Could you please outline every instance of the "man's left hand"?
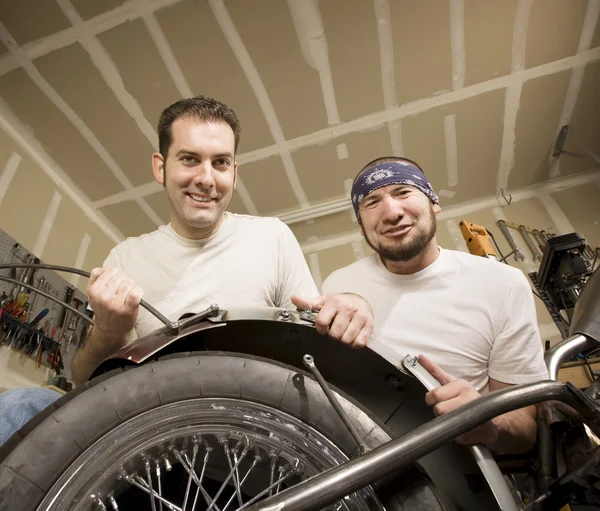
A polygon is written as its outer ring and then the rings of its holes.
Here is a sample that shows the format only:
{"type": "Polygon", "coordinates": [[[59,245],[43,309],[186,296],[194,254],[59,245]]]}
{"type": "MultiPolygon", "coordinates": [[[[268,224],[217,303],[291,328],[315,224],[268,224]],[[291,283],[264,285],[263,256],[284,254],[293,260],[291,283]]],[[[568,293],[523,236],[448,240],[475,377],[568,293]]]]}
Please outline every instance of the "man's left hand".
{"type": "Polygon", "coordinates": [[[327,334],[331,337],[355,348],[362,348],[366,345],[373,331],[374,320],[371,307],[365,299],[357,294],[338,294],[324,295],[311,299],[306,299],[294,295],[291,300],[293,304],[300,309],[306,309],[311,308],[314,312],[318,312],[315,322],[316,331],[323,335],[327,334]]]}
{"type": "MultiPolygon", "coordinates": [[[[444,415],[481,397],[478,391],[469,383],[464,380],[457,379],[444,371],[430,359],[423,355],[419,355],[419,362],[442,386],[432,390],[426,394],[425,400],[427,405],[432,406],[436,416],[444,415]]],[[[498,429],[492,420],[455,439],[457,443],[464,445],[480,444],[491,445],[497,443],[499,435],[498,429]]]]}

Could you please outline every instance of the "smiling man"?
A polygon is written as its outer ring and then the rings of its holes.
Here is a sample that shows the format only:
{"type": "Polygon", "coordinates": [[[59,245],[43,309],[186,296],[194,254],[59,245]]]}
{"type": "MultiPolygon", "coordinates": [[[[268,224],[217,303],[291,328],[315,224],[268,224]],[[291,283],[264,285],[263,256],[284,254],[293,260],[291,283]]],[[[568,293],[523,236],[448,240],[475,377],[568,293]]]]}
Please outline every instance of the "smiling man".
{"type": "MultiPolygon", "coordinates": [[[[375,319],[374,339],[379,340],[379,353],[397,365],[407,354],[416,355],[424,353],[420,362],[443,385],[427,394],[426,402],[433,407],[436,414],[445,414],[479,397],[481,393],[504,388],[508,386],[547,378],[533,297],[527,280],[521,271],[498,262],[457,251],[441,249],[436,242],[436,214],[441,211],[438,197],[419,165],[405,158],[385,157],[372,161],[361,170],[352,186],[352,201],[364,238],[376,253],[330,275],[323,284],[323,293],[353,292],[365,297],[373,308],[375,319]]],[[[522,452],[532,448],[536,436],[535,407],[530,407],[503,415],[456,440],[463,444],[484,443],[501,452],[522,452]]]]}
{"type": "MultiPolygon", "coordinates": [[[[224,308],[257,307],[311,308],[317,312],[316,331],[354,347],[365,346],[374,327],[371,306],[362,298],[352,294],[319,295],[297,240],[289,228],[278,219],[235,214],[226,212],[237,184],[238,166],[235,158],[240,136],[240,125],[234,112],[224,104],[211,98],[196,97],[178,101],[163,111],[158,122],[159,150],[151,156],[155,180],[164,187],[170,207],[170,222],[150,233],[127,239],[112,249],[102,268],[93,269],[88,288],[88,295],[95,322],[83,347],[76,353],[72,365],[72,378],[75,384],[84,383],[102,361],[134,338],[147,335],[163,325],[138,304],[143,297],[169,318],[176,319],[185,313],[202,311],[214,303],[224,308]]],[[[47,389],[31,388],[0,393],[0,445],[31,418],[61,395],[47,389]]]]}
{"type": "Polygon", "coordinates": [[[236,214],[226,212],[237,184],[238,165],[235,159],[241,129],[235,113],[224,104],[211,98],[196,97],[179,101],[163,111],[158,122],[159,150],[152,155],[153,174],[159,184],[163,185],[170,205],[170,223],[140,237],[127,239],[112,250],[102,268],[93,270],[88,290],[89,299],[95,315],[95,323],[87,342],[73,360],[73,379],[77,384],[85,381],[100,362],[129,341],[132,335],[143,336],[162,326],[157,319],[139,306],[142,296],[170,319],[188,312],[198,312],[216,303],[225,308],[250,307],[311,307],[319,312],[316,319],[317,330],[354,347],[364,346],[372,331],[372,312],[365,299],[349,294],[319,296],[301,249],[290,228],[278,219],[236,214]]]}

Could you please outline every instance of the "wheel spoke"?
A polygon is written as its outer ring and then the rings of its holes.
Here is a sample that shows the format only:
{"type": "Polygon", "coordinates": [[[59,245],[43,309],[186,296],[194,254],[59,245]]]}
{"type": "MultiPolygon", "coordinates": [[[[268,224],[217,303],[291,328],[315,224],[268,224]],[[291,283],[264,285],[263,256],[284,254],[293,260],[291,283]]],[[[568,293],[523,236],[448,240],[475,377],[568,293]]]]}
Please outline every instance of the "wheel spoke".
{"type": "Polygon", "coordinates": [[[150,497],[151,507],[152,511],[156,511],[156,508],[154,494],[155,493],[153,489],[152,480],[150,461],[147,457],[144,462],[144,464],[146,472],[147,480],[150,491],[150,497]]]}
{"type": "Polygon", "coordinates": [[[143,479],[139,478],[139,476],[132,476],[128,474],[123,472],[121,475],[121,477],[134,486],[166,504],[167,507],[172,511],[183,511],[179,507],[160,496],[154,491],[149,488],[143,479]],[[138,478],[136,481],[136,477],[138,478]]]}
{"type": "Polygon", "coordinates": [[[290,477],[295,473],[297,469],[290,466],[289,471],[284,469],[284,473],[287,471],[286,475],[285,475],[280,478],[267,488],[258,494],[238,509],[237,511],[239,511],[244,508],[255,502],[270,491],[274,486],[279,485],[290,477]]]}
{"type": "MultiPolygon", "coordinates": [[[[260,460],[260,456],[256,455],[251,465],[241,481],[239,486],[241,487],[244,483],[252,470],[253,470],[256,465],[260,460]]],[[[236,495],[232,495],[229,500],[224,507],[222,511],[226,511],[229,506],[234,499],[236,495]]]]}
{"type": "MultiPolygon", "coordinates": [[[[217,493],[209,505],[208,509],[205,511],[210,511],[214,506],[216,509],[216,502],[218,498],[226,487],[228,482],[232,477],[234,472],[235,471],[231,470],[219,489],[217,493]]],[[[233,467],[237,467],[239,463],[243,460],[247,453],[249,448],[249,444],[247,442],[238,461],[238,463],[233,467]]],[[[223,443],[225,446],[226,438],[223,443]]]]}
{"type": "Polygon", "coordinates": [[[191,483],[193,478],[192,473],[194,472],[195,468],[196,457],[198,452],[198,442],[196,437],[193,437],[193,450],[192,459],[190,465],[191,470],[189,472],[186,489],[184,499],[182,506],[182,511],[185,511],[187,504],[191,483]]]}
{"type": "MultiPolygon", "coordinates": [[[[279,479],[281,482],[281,478],[285,469],[285,468],[280,466],[278,469],[279,475],[279,479]]],[[[279,493],[280,485],[282,483],[278,483],[275,489],[275,494],[277,494],[279,493]]]]}
{"type": "MultiPolygon", "coordinates": [[[[237,495],[238,501],[240,506],[242,506],[243,502],[240,487],[238,466],[239,462],[238,463],[236,452],[232,452],[229,448],[227,443],[224,443],[224,448],[228,464],[231,472],[233,472],[233,478],[235,489],[234,495],[237,495]],[[235,462],[235,467],[232,462],[231,455],[233,455],[235,462]]],[[[237,444],[233,451],[236,451],[239,444],[237,444]]]]}
{"type": "Polygon", "coordinates": [[[197,486],[196,492],[193,503],[191,511],[195,511],[196,504],[200,493],[200,489],[199,485],[202,483],[205,472],[211,452],[212,452],[213,448],[211,447],[204,441],[205,447],[205,451],[206,453],[204,457],[203,465],[197,486]]]}
{"type": "MultiPolygon", "coordinates": [[[[161,476],[160,465],[160,461],[157,459],[155,462],[155,469],[157,480],[158,489],[158,493],[162,498],[162,491],[161,476]]],[[[163,511],[163,504],[161,500],[159,500],[159,511],[163,511]]]]}
{"type": "MultiPolygon", "coordinates": [[[[189,468],[182,456],[177,449],[172,449],[176,457],[181,464],[188,473],[191,473],[194,481],[197,485],[202,494],[206,501],[208,506],[211,502],[211,498],[210,496],[203,487],[198,478],[193,468],[189,468]]],[[[216,511],[220,511],[218,507],[215,505],[216,511]]]]}
{"type": "MultiPolygon", "coordinates": [[[[271,452],[270,455],[271,460],[270,469],[270,487],[273,487],[274,477],[277,461],[278,460],[277,455],[273,452],[271,452]]],[[[272,496],[272,490],[269,491],[269,496],[272,496]]]]}

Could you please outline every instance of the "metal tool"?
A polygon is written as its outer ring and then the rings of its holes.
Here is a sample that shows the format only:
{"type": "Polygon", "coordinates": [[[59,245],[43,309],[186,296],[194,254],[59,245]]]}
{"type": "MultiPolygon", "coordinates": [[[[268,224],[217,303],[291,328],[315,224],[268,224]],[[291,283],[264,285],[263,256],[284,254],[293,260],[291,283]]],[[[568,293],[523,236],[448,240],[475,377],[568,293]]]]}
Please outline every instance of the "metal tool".
{"type": "MultiPolygon", "coordinates": [[[[503,474],[502,474],[489,449],[482,445],[473,445],[468,447],[474,457],[476,462],[487,481],[490,483],[490,487],[499,507],[503,511],[510,510],[515,511],[519,511],[514,498],[508,487],[505,483],[503,474]]],[[[438,380],[433,377],[418,361],[418,356],[407,355],[403,361],[403,367],[422,384],[429,391],[441,386],[438,380]]]]}
{"type": "Polygon", "coordinates": [[[30,326],[34,327],[45,317],[46,317],[50,310],[46,308],[41,311],[38,314],[29,324],[30,324],[30,326]]]}
{"type": "MultiPolygon", "coordinates": [[[[62,338],[63,332],[64,334],[65,325],[68,315],[68,309],[63,309],[58,318],[57,324],[56,326],[60,328],[59,338],[62,338]]],[[[74,293],[74,289],[66,285],[65,292],[65,297],[63,300],[64,303],[70,306],[74,293]]]]}
{"type": "Polygon", "coordinates": [[[538,249],[535,244],[532,240],[524,225],[519,225],[518,230],[528,247],[532,255],[533,261],[541,261],[542,257],[538,249]]]}
{"type": "MultiPolygon", "coordinates": [[[[90,278],[90,273],[76,268],[61,266],[57,265],[43,264],[31,265],[33,264],[0,264],[0,269],[10,269],[34,266],[39,269],[45,269],[60,272],[66,272],[90,278]]],[[[182,329],[182,322],[178,321],[171,321],[152,306],[143,300],[140,301],[140,306],[144,308],[154,316],[167,327],[169,333],[177,334],[182,329]]],[[[64,307],[65,305],[59,299],[58,302],[64,307]]],[[[14,278],[6,281],[14,282],[14,278]]],[[[87,318],[90,322],[94,322],[87,318]]]]}
{"type": "MultiPolygon", "coordinates": [[[[26,256],[25,262],[28,266],[24,268],[20,278],[21,282],[26,285],[32,285],[35,273],[37,264],[39,264],[41,260],[30,254],[26,256]]],[[[19,288],[19,292],[24,292],[27,290],[22,284],[19,288]]]]}
{"type": "Polygon", "coordinates": [[[510,247],[512,252],[514,253],[514,257],[516,261],[524,261],[524,256],[519,250],[516,244],[509,231],[505,221],[503,220],[499,220],[495,223],[500,229],[502,233],[507,241],[510,247]]]}
{"type": "MultiPolygon", "coordinates": [[[[80,316],[73,314],[70,319],[68,323],[67,330],[77,331],[79,327],[80,323],[80,316]]],[[[72,302],[74,306],[78,311],[83,302],[77,298],[73,298],[72,302]]]]}
{"type": "Polygon", "coordinates": [[[540,250],[543,252],[545,244],[546,244],[546,240],[545,238],[539,230],[533,228],[532,233],[534,237],[540,250]]]}
{"type": "Polygon", "coordinates": [[[5,299],[4,297],[0,303],[0,323],[2,319],[2,315],[4,311],[4,310],[10,303],[12,301],[10,297],[6,297],[5,299]]]}
{"type": "Polygon", "coordinates": [[[65,353],[65,354],[69,352],[70,345],[76,341],[76,336],[75,331],[71,330],[70,330],[64,335],[66,336],[65,353]]]}
{"type": "Polygon", "coordinates": [[[317,368],[314,362],[314,358],[309,354],[305,354],[303,357],[303,363],[313,375],[322,389],[328,400],[340,418],[359,447],[362,455],[369,450],[365,443],[361,439],[356,429],[349,419],[342,407],[317,368]]]}
{"type": "MultiPolygon", "coordinates": [[[[17,242],[13,247],[11,251],[11,263],[13,263],[15,259],[23,262],[23,258],[20,257],[19,252],[20,246],[17,242]]],[[[11,268],[10,277],[14,279],[15,281],[19,281],[21,276],[24,272],[18,272],[18,268],[11,268]]],[[[19,292],[19,285],[15,284],[11,289],[9,295],[12,299],[16,298],[19,292]]]]}
{"type": "MultiPolygon", "coordinates": [[[[88,322],[93,324],[93,320],[92,320],[86,315],[75,309],[69,305],[64,304],[62,301],[49,294],[36,289],[32,286],[22,284],[27,288],[31,289],[41,294],[54,302],[58,303],[62,306],[73,312],[82,316],[84,320],[88,322]]],[[[15,284],[21,284],[21,283],[13,279],[0,275],[0,280],[15,284]]]]}
{"type": "MultiPolygon", "coordinates": [[[[33,300],[32,300],[30,309],[32,313],[36,310],[36,307],[39,300],[40,294],[38,293],[34,293],[34,295],[33,300]]],[[[37,284],[37,289],[44,290],[46,282],[46,278],[42,276],[38,279],[37,284]]]]}

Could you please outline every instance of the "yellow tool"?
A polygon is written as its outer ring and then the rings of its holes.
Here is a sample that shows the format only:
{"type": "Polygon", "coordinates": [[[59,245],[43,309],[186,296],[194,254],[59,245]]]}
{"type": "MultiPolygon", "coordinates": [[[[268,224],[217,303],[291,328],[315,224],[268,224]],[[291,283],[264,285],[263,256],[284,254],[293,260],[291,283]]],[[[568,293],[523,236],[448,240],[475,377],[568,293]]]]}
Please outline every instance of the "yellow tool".
{"type": "Polygon", "coordinates": [[[462,220],[459,223],[460,229],[465,240],[469,251],[471,254],[497,260],[499,259],[497,254],[490,241],[490,236],[487,230],[483,227],[473,223],[462,220]]]}

